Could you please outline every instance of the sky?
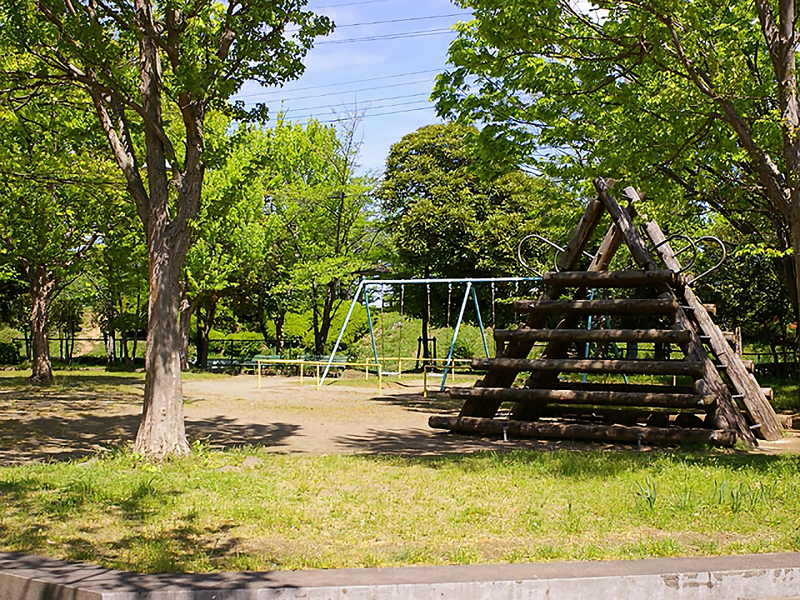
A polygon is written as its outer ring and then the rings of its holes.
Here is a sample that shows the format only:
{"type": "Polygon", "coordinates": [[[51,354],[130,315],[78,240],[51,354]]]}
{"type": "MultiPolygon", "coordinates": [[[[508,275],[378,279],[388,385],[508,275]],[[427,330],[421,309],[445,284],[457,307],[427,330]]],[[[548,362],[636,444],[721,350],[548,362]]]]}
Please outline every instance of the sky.
{"type": "Polygon", "coordinates": [[[249,105],[264,101],[273,116],[282,109],[288,120],[305,122],[311,117],[330,123],[357,113],[361,118],[357,136],[363,141],[359,161],[362,171],[382,172],[391,145],[423,126],[442,121],[436,115],[433,104],[429,100],[436,74],[445,69],[448,45],[456,37],[451,27],[460,20],[470,21],[470,13],[445,0],[309,0],[308,9],[329,16],[338,26],[332,35],[318,40],[305,59],[306,69],[301,78],[280,88],[265,88],[253,83],[246,84],[236,97],[249,105]]]}

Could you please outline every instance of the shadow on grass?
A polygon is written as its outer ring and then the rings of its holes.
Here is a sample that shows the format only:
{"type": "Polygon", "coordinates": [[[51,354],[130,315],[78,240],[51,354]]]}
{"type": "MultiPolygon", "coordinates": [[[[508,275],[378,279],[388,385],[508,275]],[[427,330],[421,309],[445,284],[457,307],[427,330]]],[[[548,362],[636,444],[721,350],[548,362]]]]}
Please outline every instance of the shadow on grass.
{"type": "Polygon", "coordinates": [[[54,383],[48,387],[32,383],[28,377],[20,376],[0,376],[0,388],[27,389],[37,393],[60,390],[60,388],[91,387],[99,385],[116,386],[144,386],[144,374],[135,373],[128,376],[109,374],[104,371],[99,374],[94,374],[83,371],[61,371],[56,374],[54,383]]]}
{"type": "Polygon", "coordinates": [[[688,467],[723,469],[732,471],[747,470],[757,473],[771,471],[776,468],[800,469],[800,455],[770,455],[720,450],[701,446],[690,448],[649,447],[640,449],[627,445],[560,440],[512,439],[507,442],[493,438],[469,436],[449,432],[427,431],[401,432],[373,429],[363,436],[349,436],[336,439],[337,443],[371,461],[402,461],[410,465],[421,465],[436,468],[458,465],[470,470],[483,460],[491,468],[501,465],[523,465],[558,476],[602,480],[621,473],[660,469],[665,466],[679,464],[688,467]]]}
{"type": "MultiPolygon", "coordinates": [[[[0,466],[33,462],[58,461],[83,458],[102,451],[131,445],[140,420],[140,415],[102,415],[73,411],[63,411],[59,414],[27,418],[9,418],[0,420],[0,466]]],[[[300,426],[287,423],[258,424],[254,423],[242,423],[224,416],[217,416],[205,419],[186,420],[186,428],[189,439],[202,441],[216,450],[248,445],[270,447],[283,446],[286,439],[298,433],[300,426]]]]}

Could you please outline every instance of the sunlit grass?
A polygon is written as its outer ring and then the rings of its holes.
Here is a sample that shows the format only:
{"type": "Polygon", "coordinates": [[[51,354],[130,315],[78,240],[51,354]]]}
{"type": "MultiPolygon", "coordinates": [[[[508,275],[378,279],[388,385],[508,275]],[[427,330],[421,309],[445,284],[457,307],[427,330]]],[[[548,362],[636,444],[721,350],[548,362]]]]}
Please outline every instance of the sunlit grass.
{"type": "Polygon", "coordinates": [[[800,550],[800,463],[798,456],[756,456],[721,453],[521,451],[426,458],[343,456],[280,456],[249,448],[217,453],[197,444],[192,456],[155,467],[126,452],[84,462],[0,468],[0,538],[5,549],[87,561],[115,568],[148,571],[189,571],[323,568],[522,561],[629,558],[800,550]]]}

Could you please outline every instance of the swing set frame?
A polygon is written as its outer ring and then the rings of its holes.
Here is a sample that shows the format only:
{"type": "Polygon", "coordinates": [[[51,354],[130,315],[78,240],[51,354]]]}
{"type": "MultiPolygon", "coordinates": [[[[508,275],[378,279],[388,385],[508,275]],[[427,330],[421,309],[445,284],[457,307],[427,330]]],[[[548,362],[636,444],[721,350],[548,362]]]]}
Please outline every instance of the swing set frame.
{"type": "Polygon", "coordinates": [[[465,284],[465,291],[444,368],[440,391],[444,391],[449,371],[453,365],[453,355],[460,328],[469,299],[473,300],[485,353],[488,359],[489,353],[480,306],[475,288],[476,284],[510,282],[514,283],[542,281],[542,277],[499,277],[495,278],[457,278],[361,280],[358,285],[343,324],[328,360],[320,381],[320,386],[324,383],[357,303],[363,301],[366,309],[374,359],[376,364],[380,365],[372,317],[370,309],[368,289],[372,288],[383,287],[390,285],[408,285],[423,284],[427,285],[438,284],[465,284]]]}

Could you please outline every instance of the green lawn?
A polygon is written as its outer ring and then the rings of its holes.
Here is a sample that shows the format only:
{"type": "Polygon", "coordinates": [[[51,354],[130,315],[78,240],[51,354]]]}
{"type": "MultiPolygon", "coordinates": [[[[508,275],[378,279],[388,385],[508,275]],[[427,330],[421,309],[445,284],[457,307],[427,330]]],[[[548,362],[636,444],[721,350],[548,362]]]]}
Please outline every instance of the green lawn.
{"type": "Polygon", "coordinates": [[[423,564],[629,558],[800,550],[800,458],[796,456],[758,456],[707,451],[689,452],[577,451],[489,453],[431,458],[344,456],[282,456],[251,449],[217,452],[197,446],[191,457],[155,467],[125,452],[85,462],[0,468],[0,492],[3,496],[0,537],[4,549],[99,563],[108,567],[144,571],[191,571],[363,567],[423,564]]]}
{"type": "MultiPolygon", "coordinates": [[[[714,449],[633,451],[626,448],[488,453],[432,457],[328,456],[276,455],[254,447],[215,452],[198,443],[190,457],[155,466],[125,450],[113,451],[84,462],[65,462],[0,468],[0,548],[86,561],[114,568],[151,572],[359,567],[431,564],[629,558],[800,550],[800,457],[755,455],[714,449]]],[[[65,398],[89,391],[108,398],[123,397],[144,380],[141,373],[84,370],[57,372],[57,387],[65,398]]],[[[797,383],[771,382],[779,409],[798,410],[797,383]]],[[[26,381],[27,372],[5,372],[3,388],[36,391],[26,381]]],[[[186,374],[186,379],[229,377],[225,375],[186,374]]]]}

